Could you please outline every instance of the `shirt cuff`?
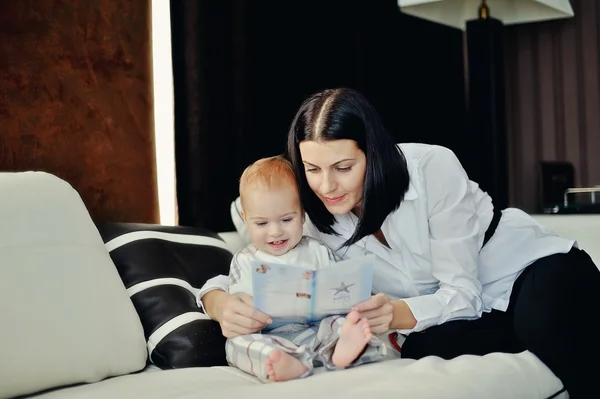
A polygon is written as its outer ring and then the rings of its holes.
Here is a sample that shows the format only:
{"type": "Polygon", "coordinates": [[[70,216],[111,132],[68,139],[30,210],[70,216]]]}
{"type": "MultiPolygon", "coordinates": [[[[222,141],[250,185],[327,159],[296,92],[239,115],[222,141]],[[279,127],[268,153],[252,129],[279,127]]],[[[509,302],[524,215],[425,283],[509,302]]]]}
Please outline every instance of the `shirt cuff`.
{"type": "Polygon", "coordinates": [[[196,295],[196,302],[198,307],[200,307],[205,314],[208,315],[201,299],[206,293],[216,290],[221,290],[228,293],[228,276],[220,275],[215,277],[208,280],[196,295]]]}
{"type": "Polygon", "coordinates": [[[435,295],[430,294],[421,296],[403,299],[407,304],[417,322],[412,329],[402,329],[396,330],[401,334],[409,334],[412,332],[418,332],[439,324],[441,319],[443,306],[435,295]]]}

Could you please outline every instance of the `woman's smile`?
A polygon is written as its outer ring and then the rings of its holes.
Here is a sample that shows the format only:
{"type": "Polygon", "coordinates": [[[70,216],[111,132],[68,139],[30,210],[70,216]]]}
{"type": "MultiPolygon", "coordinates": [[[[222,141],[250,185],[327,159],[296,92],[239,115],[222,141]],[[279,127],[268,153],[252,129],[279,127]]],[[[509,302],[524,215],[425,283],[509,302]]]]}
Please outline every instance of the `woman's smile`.
{"type": "Polygon", "coordinates": [[[337,204],[341,202],[345,199],[346,195],[345,194],[340,196],[334,197],[329,197],[323,196],[323,200],[329,205],[333,205],[337,204]]]}

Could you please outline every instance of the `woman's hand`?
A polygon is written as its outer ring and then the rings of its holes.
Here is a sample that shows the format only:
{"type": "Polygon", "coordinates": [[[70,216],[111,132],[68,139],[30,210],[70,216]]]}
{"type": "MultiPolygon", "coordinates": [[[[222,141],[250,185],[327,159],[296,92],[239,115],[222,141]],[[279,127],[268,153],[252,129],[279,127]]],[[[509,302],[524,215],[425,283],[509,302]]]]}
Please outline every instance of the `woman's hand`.
{"type": "Polygon", "coordinates": [[[359,312],[360,318],[367,318],[373,334],[382,334],[392,329],[413,329],[417,322],[406,302],[402,300],[390,300],[387,295],[381,293],[373,296],[367,300],[355,305],[352,309],[359,312]]]}
{"type": "Polygon", "coordinates": [[[380,293],[373,296],[367,300],[355,305],[352,309],[359,312],[360,318],[364,318],[368,319],[369,325],[371,327],[371,331],[375,334],[381,334],[390,330],[393,317],[394,308],[388,296],[380,293]]]}
{"type": "Polygon", "coordinates": [[[255,309],[253,305],[252,297],[244,294],[231,294],[221,291],[216,290],[207,293],[203,296],[202,300],[209,315],[220,323],[223,335],[227,338],[232,338],[236,336],[254,333],[261,330],[273,321],[269,316],[255,309]]]}

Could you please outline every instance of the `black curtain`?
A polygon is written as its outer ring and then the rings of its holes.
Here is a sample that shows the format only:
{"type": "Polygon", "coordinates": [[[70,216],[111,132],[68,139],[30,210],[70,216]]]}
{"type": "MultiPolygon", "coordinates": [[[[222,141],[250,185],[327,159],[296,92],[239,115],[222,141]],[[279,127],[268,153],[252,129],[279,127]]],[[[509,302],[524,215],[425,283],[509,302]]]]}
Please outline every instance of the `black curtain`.
{"type": "Polygon", "coordinates": [[[289,124],[303,99],[317,90],[343,86],[358,89],[372,101],[399,142],[425,142],[448,146],[460,155],[465,146],[464,68],[463,61],[462,32],[457,30],[402,14],[395,0],[365,1],[307,1],[297,2],[237,0],[171,0],[171,11],[175,100],[175,126],[178,210],[181,225],[200,226],[217,231],[227,231],[233,228],[229,215],[229,205],[237,196],[237,182],[243,168],[258,158],[283,153],[289,124]]]}

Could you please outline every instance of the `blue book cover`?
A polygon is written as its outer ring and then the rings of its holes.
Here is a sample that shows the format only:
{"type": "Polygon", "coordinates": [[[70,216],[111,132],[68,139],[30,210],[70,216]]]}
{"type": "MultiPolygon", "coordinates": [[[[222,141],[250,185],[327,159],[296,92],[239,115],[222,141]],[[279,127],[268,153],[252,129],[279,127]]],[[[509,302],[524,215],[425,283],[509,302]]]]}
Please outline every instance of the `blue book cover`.
{"type": "Polygon", "coordinates": [[[306,324],[316,322],[329,315],[345,315],[351,310],[352,306],[367,299],[371,296],[373,273],[373,256],[368,256],[341,261],[323,269],[314,270],[292,265],[286,265],[268,262],[256,262],[253,266],[253,276],[252,280],[254,297],[254,307],[271,317],[273,322],[268,329],[273,329],[285,324],[294,323],[306,324]]]}

